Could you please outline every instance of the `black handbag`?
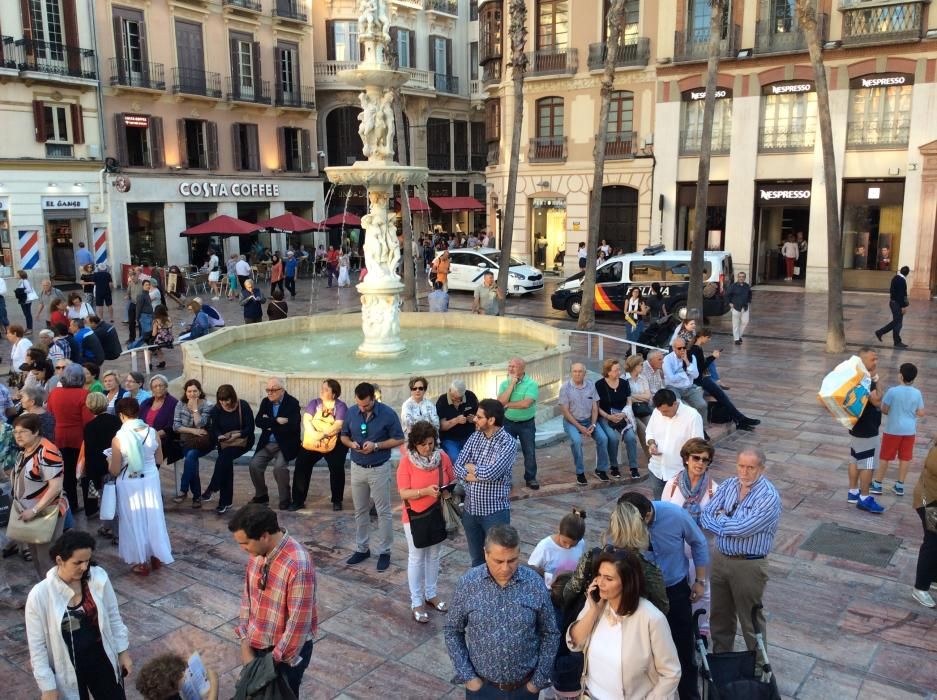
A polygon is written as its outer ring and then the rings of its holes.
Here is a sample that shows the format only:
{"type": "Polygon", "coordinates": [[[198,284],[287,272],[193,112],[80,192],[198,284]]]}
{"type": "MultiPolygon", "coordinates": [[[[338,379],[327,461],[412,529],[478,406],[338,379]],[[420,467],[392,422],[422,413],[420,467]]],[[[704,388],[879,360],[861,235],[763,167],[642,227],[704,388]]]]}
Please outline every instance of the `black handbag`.
{"type": "MultiPolygon", "coordinates": [[[[445,515],[443,512],[441,500],[437,499],[433,505],[424,511],[416,512],[411,509],[408,499],[404,501],[409,520],[412,540],[416,548],[425,548],[438,544],[447,538],[447,531],[445,515]]],[[[443,474],[441,463],[438,469],[440,492],[443,484],[443,474]]]]}
{"type": "Polygon", "coordinates": [[[650,416],[654,410],[650,406],[649,402],[641,402],[632,402],[632,408],[634,416],[641,418],[650,416]]]}

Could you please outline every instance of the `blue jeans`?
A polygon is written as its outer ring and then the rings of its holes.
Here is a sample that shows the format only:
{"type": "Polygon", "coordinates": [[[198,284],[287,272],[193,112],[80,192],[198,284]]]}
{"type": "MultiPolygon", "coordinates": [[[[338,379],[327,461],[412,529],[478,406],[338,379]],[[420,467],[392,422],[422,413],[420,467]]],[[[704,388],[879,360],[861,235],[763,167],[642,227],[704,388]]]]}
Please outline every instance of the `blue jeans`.
{"type": "MultiPolygon", "coordinates": [[[[575,464],[576,474],[585,474],[582,444],[584,435],[573,425],[564,419],[563,426],[565,431],[570,440],[570,446],[575,464]]],[[[591,436],[596,443],[597,457],[597,471],[607,471],[609,466],[608,441],[606,435],[597,425],[591,436]]],[[[578,423],[583,427],[590,425],[591,420],[579,420],[578,423]]]]}
{"type": "MultiPolygon", "coordinates": [[[[635,342],[639,341],[641,335],[645,329],[645,324],[643,319],[638,321],[635,327],[627,332],[627,339],[635,342]]],[[[627,328],[631,327],[627,324],[625,324],[627,328]]]]}
{"type": "Polygon", "coordinates": [[[524,475],[525,483],[536,479],[537,469],[535,446],[536,423],[534,419],[516,422],[505,418],[503,427],[508,434],[520,440],[521,448],[524,458],[524,475]]]}
{"type": "Polygon", "coordinates": [[[442,438],[441,441],[441,448],[449,457],[453,464],[455,464],[457,458],[466,441],[464,440],[457,440],[442,438]]]}
{"type": "Polygon", "coordinates": [[[714,381],[718,382],[720,379],[715,360],[708,366],[709,375],[714,381]]]}
{"type": "Polygon", "coordinates": [[[201,451],[197,449],[188,449],[185,452],[183,473],[180,480],[180,494],[184,495],[188,493],[190,488],[194,498],[199,499],[202,493],[200,484],[199,465],[199,459],[212,450],[201,451]]]}
{"type": "Polygon", "coordinates": [[[604,433],[607,440],[607,452],[610,466],[613,468],[620,466],[618,462],[618,457],[619,441],[624,442],[626,449],[630,468],[637,468],[637,443],[635,433],[633,429],[629,429],[623,432],[614,429],[605,418],[599,418],[598,425],[598,429],[604,433]]]}
{"type": "Polygon", "coordinates": [[[10,325],[7,313],[5,298],[0,295],[0,326],[6,327],[10,325]]]}
{"type": "MultiPolygon", "coordinates": [[[[314,643],[313,640],[309,640],[302,646],[299,654],[301,658],[300,663],[295,666],[289,666],[284,663],[277,664],[277,669],[279,673],[286,681],[295,697],[299,698],[299,690],[304,673],[310,662],[314,643]]],[[[259,657],[268,654],[271,650],[255,650],[255,655],[259,657]]]]}
{"type": "Polygon", "coordinates": [[[463,525],[472,567],[478,566],[484,563],[484,542],[487,531],[497,524],[510,524],[510,509],[508,508],[488,515],[480,516],[472,515],[466,510],[463,515],[463,525]]]}

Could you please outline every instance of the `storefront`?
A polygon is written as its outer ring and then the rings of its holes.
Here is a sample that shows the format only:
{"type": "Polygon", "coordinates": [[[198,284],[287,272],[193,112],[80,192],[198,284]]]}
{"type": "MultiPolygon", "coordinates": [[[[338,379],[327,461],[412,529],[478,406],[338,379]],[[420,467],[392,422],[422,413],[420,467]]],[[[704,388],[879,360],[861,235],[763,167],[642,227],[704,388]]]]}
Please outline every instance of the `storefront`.
{"type": "MultiPolygon", "coordinates": [[[[715,182],[709,185],[707,198],[708,202],[706,218],[706,250],[720,251],[724,250],[725,242],[728,184],[715,182]]],[[[677,183],[677,213],[675,250],[690,250],[696,219],[695,205],[697,189],[696,183],[677,183]]]]}
{"type": "Polygon", "coordinates": [[[786,277],[785,264],[781,252],[782,243],[792,238],[798,245],[799,255],[794,270],[794,279],[790,284],[803,286],[806,274],[807,249],[809,244],[809,224],[811,189],[811,181],[759,182],[755,184],[755,237],[752,283],[758,284],[782,282],[786,277]]]}
{"type": "Polygon", "coordinates": [[[845,181],[843,191],[843,289],[866,290],[887,290],[898,266],[904,199],[904,179],[880,180],[845,181]]]}
{"type": "Polygon", "coordinates": [[[531,203],[531,246],[530,250],[534,250],[533,260],[536,267],[545,270],[559,264],[562,269],[567,251],[566,222],[566,201],[561,198],[532,198],[531,203]]]}
{"type": "Polygon", "coordinates": [[[9,216],[9,197],[0,197],[0,256],[2,256],[0,268],[0,276],[5,277],[11,276],[13,263],[9,216]]]}
{"type": "Polygon", "coordinates": [[[87,247],[90,240],[88,228],[88,218],[89,198],[85,196],[43,196],[41,200],[49,273],[53,279],[73,281],[81,274],[76,268],[76,254],[79,248],[79,242],[84,242],[87,247]]]}

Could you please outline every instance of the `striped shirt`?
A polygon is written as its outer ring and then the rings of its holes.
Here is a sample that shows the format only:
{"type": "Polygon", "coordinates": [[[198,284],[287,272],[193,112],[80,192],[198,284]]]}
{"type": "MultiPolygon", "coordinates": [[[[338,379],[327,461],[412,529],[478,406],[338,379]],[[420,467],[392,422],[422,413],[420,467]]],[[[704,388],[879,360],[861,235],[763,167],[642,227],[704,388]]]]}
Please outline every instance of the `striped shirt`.
{"type": "Polygon", "coordinates": [[[517,453],[518,441],[502,428],[498,428],[489,439],[482,431],[477,431],[470,436],[459,454],[454,469],[457,478],[465,480],[467,473],[466,464],[475,464],[477,481],[465,483],[466,494],[465,511],[476,516],[489,515],[509,508],[509,497],[512,481],[512,467],[517,453]]]}
{"type": "Polygon", "coordinates": [[[747,496],[739,503],[740,482],[738,477],[729,478],[719,486],[711,501],[704,508],[701,515],[701,525],[716,535],[716,546],[721,553],[728,556],[744,555],[755,557],[767,556],[771,550],[781,514],[782,506],[778,492],[770,481],[762,476],[755,482],[747,496]]]}
{"type": "Polygon", "coordinates": [[[665,387],[664,377],[662,369],[656,371],[652,369],[648,361],[645,361],[641,374],[641,376],[646,380],[652,399],[656,392],[665,387]]]}

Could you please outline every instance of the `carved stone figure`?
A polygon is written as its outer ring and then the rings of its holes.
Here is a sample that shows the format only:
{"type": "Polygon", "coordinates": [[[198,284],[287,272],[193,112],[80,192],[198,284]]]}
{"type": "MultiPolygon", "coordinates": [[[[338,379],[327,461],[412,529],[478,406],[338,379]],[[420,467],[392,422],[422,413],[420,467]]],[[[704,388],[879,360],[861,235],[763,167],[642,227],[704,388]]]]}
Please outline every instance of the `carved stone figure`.
{"type": "Polygon", "coordinates": [[[370,212],[362,217],[362,225],[365,230],[364,257],[369,281],[396,279],[396,268],[400,258],[400,252],[394,224],[389,220],[387,208],[387,195],[372,193],[371,198],[372,206],[370,212]]]}
{"type": "Polygon", "coordinates": [[[363,144],[362,152],[366,157],[370,157],[375,152],[376,142],[375,144],[377,130],[376,125],[378,117],[379,106],[365,91],[359,95],[359,100],[363,111],[357,116],[360,123],[358,132],[363,144]]]}
{"type": "Polygon", "coordinates": [[[378,10],[376,0],[359,0],[357,8],[359,16],[358,23],[358,30],[359,36],[363,37],[371,34],[375,29],[378,22],[378,10]]]}

